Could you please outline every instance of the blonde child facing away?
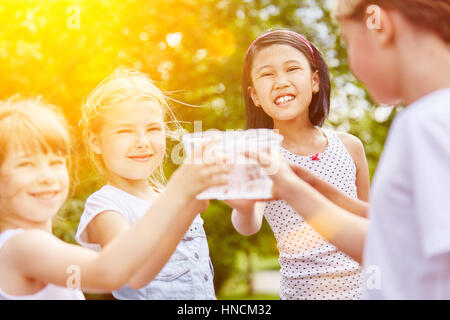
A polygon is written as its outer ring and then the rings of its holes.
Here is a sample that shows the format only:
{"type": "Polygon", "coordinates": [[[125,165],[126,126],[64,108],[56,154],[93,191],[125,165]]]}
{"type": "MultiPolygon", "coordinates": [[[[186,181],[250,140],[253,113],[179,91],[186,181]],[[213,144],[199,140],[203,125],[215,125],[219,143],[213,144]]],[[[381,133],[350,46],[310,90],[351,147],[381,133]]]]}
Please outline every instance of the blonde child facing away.
{"type": "MultiPolygon", "coordinates": [[[[164,176],[161,169],[166,150],[166,136],[171,135],[166,122],[177,123],[161,90],[156,87],[148,76],[138,71],[119,69],[101,83],[90,95],[83,107],[83,119],[84,137],[100,175],[106,180],[106,184],[87,199],[75,239],[83,246],[97,250],[105,248],[117,237],[124,233],[149,209],[164,190],[164,176]]],[[[190,215],[198,214],[175,250],[169,250],[167,243],[161,242],[158,249],[148,262],[149,266],[143,265],[137,277],[145,287],[138,290],[126,286],[112,293],[118,299],[215,299],[213,280],[213,270],[202,219],[199,213],[206,209],[203,202],[194,201],[181,210],[190,215]],[[168,258],[167,263],[151,282],[146,281],[155,270],[152,266],[158,260],[162,267],[168,258]]],[[[173,229],[167,233],[177,233],[180,229],[180,225],[174,224],[173,229]]],[[[188,187],[191,181],[185,180],[180,188],[188,187]]],[[[180,195],[174,192],[171,196],[175,199],[180,195]]]]}
{"type": "Polygon", "coordinates": [[[229,170],[223,165],[204,165],[201,161],[202,148],[197,150],[195,162],[182,164],[167,185],[166,190],[140,220],[127,230],[123,232],[100,253],[64,242],[52,235],[52,219],[66,200],[70,187],[68,164],[70,160],[70,141],[66,123],[63,116],[54,107],[35,100],[9,100],[0,104],[0,210],[0,299],[85,299],[81,290],[92,292],[111,292],[126,284],[137,288],[141,286],[143,278],[140,269],[146,264],[148,274],[147,283],[161,269],[163,256],[155,256],[162,245],[169,251],[173,251],[195,216],[195,212],[184,209],[188,206],[195,206],[195,195],[212,185],[223,184],[225,180],[222,174],[229,170]],[[175,199],[171,194],[178,194],[175,199]],[[78,279],[71,279],[74,274],[78,279]]]}

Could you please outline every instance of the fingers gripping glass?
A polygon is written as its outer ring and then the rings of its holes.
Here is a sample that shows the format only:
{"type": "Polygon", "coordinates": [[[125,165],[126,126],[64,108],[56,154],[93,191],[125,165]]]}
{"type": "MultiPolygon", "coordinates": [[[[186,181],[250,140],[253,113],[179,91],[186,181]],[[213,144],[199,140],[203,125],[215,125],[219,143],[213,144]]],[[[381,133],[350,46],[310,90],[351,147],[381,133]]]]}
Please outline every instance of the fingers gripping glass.
{"type": "Polygon", "coordinates": [[[199,146],[204,145],[206,141],[213,141],[208,148],[203,154],[203,160],[207,163],[212,161],[209,159],[222,159],[232,166],[226,185],[212,187],[206,190],[197,196],[197,199],[216,199],[220,200],[243,199],[268,199],[272,197],[271,191],[273,182],[267,175],[268,170],[263,170],[256,160],[248,158],[243,154],[251,152],[279,150],[283,137],[274,130],[264,129],[252,129],[244,131],[211,131],[199,132],[183,135],[183,142],[185,155],[189,157],[199,146]]]}

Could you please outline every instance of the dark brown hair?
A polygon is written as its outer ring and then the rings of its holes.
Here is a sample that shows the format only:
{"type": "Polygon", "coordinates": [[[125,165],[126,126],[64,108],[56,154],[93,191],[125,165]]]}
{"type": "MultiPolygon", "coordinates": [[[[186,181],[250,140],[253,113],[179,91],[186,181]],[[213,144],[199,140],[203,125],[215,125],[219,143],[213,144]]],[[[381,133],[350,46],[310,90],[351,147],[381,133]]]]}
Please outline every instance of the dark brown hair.
{"type": "Polygon", "coordinates": [[[246,106],[247,120],[247,129],[254,128],[266,128],[273,129],[274,124],[273,119],[264,112],[262,108],[256,107],[248,91],[248,87],[253,85],[250,75],[254,56],[257,51],[272,45],[279,44],[288,45],[300,51],[307,59],[310,65],[312,72],[318,71],[320,83],[318,92],[313,95],[309,108],[309,118],[312,125],[321,126],[328,115],[330,102],[330,81],[328,68],[322,56],[315,46],[310,43],[314,53],[315,61],[308,46],[292,31],[283,29],[269,32],[259,37],[252,45],[249,50],[244,64],[243,87],[243,92],[246,106]]]}

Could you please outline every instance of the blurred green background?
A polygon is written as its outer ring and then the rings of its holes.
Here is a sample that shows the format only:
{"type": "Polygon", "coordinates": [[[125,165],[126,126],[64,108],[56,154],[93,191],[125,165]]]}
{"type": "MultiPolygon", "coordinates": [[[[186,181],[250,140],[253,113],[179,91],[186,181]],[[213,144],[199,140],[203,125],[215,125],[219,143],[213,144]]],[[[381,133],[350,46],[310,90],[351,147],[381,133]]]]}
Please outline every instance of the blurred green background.
{"type": "MultiPolygon", "coordinates": [[[[62,107],[73,129],[75,148],[75,173],[73,193],[55,221],[54,232],[60,238],[72,242],[86,197],[102,185],[90,165],[79,138],[80,105],[92,89],[118,66],[133,67],[149,74],[159,87],[172,99],[171,104],[186,129],[193,130],[193,120],[202,121],[202,129],[241,129],[245,127],[245,108],[241,90],[243,60],[248,46],[260,34],[272,28],[288,28],[304,35],[319,48],[329,65],[332,84],[332,99],[330,116],[325,126],[348,132],[360,138],[364,144],[372,176],[381,152],[386,134],[396,110],[391,107],[375,107],[363,86],[351,75],[346,59],[346,52],[340,41],[338,26],[331,17],[332,0],[101,0],[95,1],[15,0],[3,0],[0,4],[0,71],[1,77],[0,100],[16,94],[24,96],[41,96],[47,101],[62,107]]],[[[278,270],[278,252],[273,234],[265,221],[261,231],[254,236],[244,237],[235,232],[230,221],[230,208],[222,202],[212,201],[210,207],[203,215],[212,259],[215,269],[215,287],[219,299],[280,299],[275,293],[263,294],[255,292],[252,280],[256,271],[269,269],[278,270]]],[[[168,177],[176,167],[168,160],[165,169],[168,177]]],[[[108,299],[110,295],[87,295],[91,299],[108,299]]]]}

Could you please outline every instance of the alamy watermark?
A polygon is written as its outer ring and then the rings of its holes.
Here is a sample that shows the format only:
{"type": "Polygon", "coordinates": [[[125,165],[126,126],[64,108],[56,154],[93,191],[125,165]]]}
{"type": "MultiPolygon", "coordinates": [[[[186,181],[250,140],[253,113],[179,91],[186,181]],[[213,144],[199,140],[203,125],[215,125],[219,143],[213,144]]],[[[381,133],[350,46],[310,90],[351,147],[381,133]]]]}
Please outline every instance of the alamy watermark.
{"type": "Polygon", "coordinates": [[[375,5],[371,5],[367,7],[366,12],[369,16],[366,21],[367,28],[370,30],[379,29],[381,29],[381,10],[379,6],[375,5]]]}
{"type": "Polygon", "coordinates": [[[74,289],[81,290],[81,270],[79,266],[77,265],[71,265],[66,269],[66,273],[70,274],[66,281],[66,287],[70,289],[74,289]]]}
{"type": "Polygon", "coordinates": [[[364,272],[365,278],[365,283],[366,289],[371,290],[380,290],[381,288],[381,269],[379,266],[375,265],[370,265],[365,268],[364,272]]]}
{"type": "MultiPolygon", "coordinates": [[[[236,165],[242,165],[251,167],[256,165],[255,157],[259,159],[259,153],[264,152],[268,155],[273,152],[278,152],[283,138],[280,134],[278,130],[264,129],[232,130],[221,131],[213,129],[202,131],[202,121],[194,121],[194,132],[183,135],[183,140],[173,147],[170,156],[172,162],[177,165],[186,162],[197,164],[211,164],[221,160],[225,163],[236,165]],[[203,145],[204,150],[199,152],[203,145]]],[[[270,162],[264,164],[266,174],[275,174],[278,170],[279,163],[277,157],[270,157],[270,162]]]]}
{"type": "Polygon", "coordinates": [[[67,28],[71,30],[75,29],[79,30],[81,27],[81,7],[78,5],[72,5],[67,7],[66,13],[70,15],[68,17],[66,22],[67,28]]]}

